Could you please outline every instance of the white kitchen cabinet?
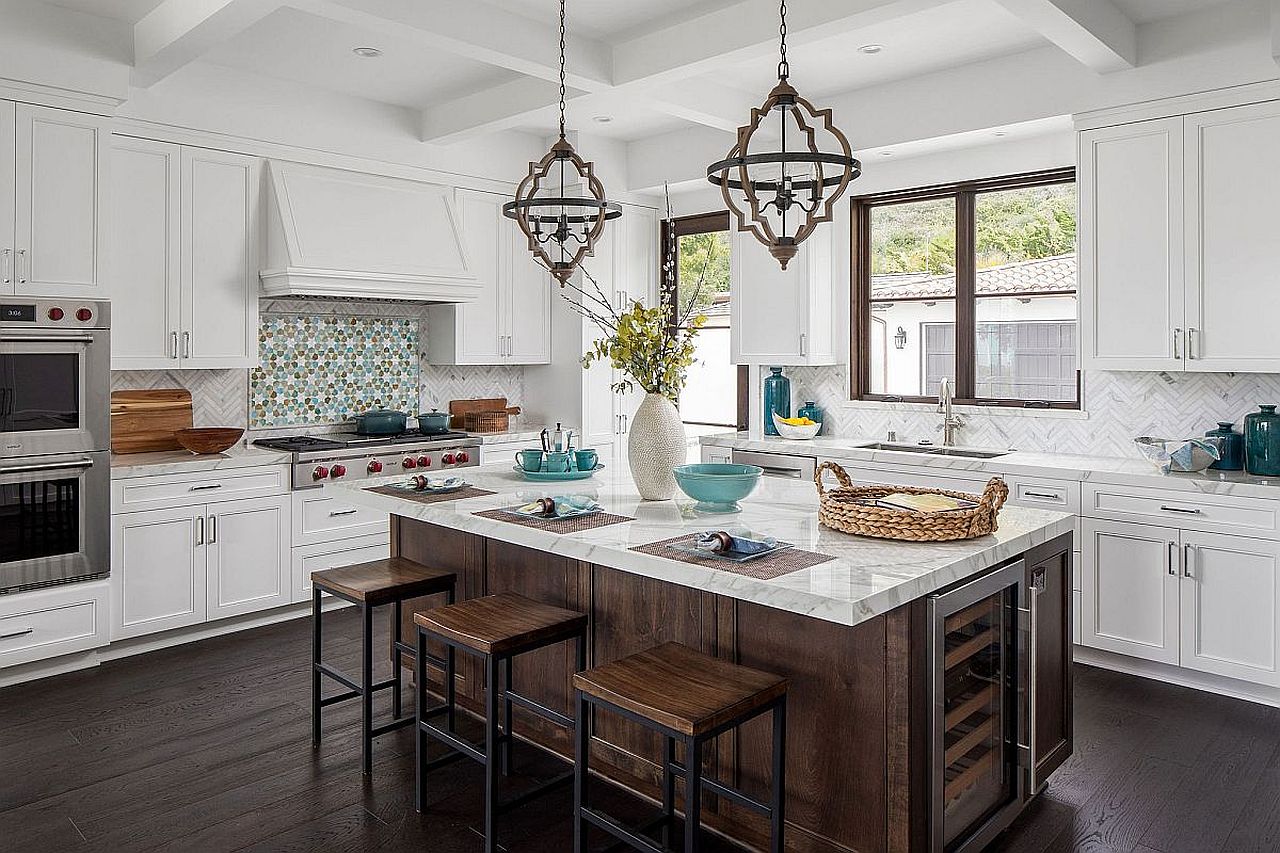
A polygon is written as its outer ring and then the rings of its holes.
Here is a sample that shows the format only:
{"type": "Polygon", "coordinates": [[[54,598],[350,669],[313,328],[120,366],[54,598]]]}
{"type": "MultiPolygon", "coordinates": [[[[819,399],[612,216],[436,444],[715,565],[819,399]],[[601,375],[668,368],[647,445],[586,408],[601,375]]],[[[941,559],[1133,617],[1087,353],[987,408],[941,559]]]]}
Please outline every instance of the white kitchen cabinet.
{"type": "Polygon", "coordinates": [[[1280,372],[1280,349],[1273,338],[1280,321],[1280,307],[1276,301],[1276,271],[1280,266],[1280,230],[1274,226],[1280,218],[1280,101],[1193,114],[1185,118],[1184,139],[1186,209],[1185,250],[1187,355],[1185,370],[1201,372],[1280,372]]]}
{"type": "Polygon", "coordinates": [[[85,651],[105,645],[108,641],[109,590],[106,580],[59,585],[0,597],[0,668],[8,667],[85,651]]]}
{"type": "Polygon", "coordinates": [[[198,505],[146,512],[121,514],[113,517],[111,585],[112,589],[111,640],[144,635],[203,622],[206,616],[205,554],[203,544],[204,507],[198,505]]]}
{"type": "Polygon", "coordinates": [[[0,294],[14,294],[17,274],[15,204],[17,189],[16,164],[16,104],[8,101],[0,101],[0,294]]]}
{"type": "Polygon", "coordinates": [[[841,361],[836,349],[834,290],[832,276],[831,227],[818,228],[801,246],[784,271],[767,249],[748,233],[733,232],[731,251],[731,361],[735,364],[785,365],[833,365],[841,361]]]}
{"type": "Polygon", "coordinates": [[[1280,543],[1229,535],[1182,531],[1182,557],[1180,664],[1189,669],[1280,687],[1280,543]]]}
{"type": "Polygon", "coordinates": [[[483,365],[494,364],[542,364],[550,362],[550,302],[554,295],[552,278],[534,260],[526,247],[526,239],[513,222],[503,217],[501,209],[506,196],[469,190],[457,191],[457,204],[463,237],[472,270],[481,285],[480,297],[474,302],[434,305],[429,310],[428,358],[435,364],[483,365]]]}
{"type": "Polygon", "coordinates": [[[330,491],[323,489],[304,489],[292,493],[292,543],[294,547],[320,543],[340,541],[364,535],[376,535],[389,536],[389,514],[365,507],[354,505],[333,496],[330,491]]]}
{"type": "Polygon", "coordinates": [[[1180,533],[1178,529],[1092,519],[1084,519],[1082,643],[1087,646],[1174,665],[1179,663],[1179,565],[1180,533]]]}
{"type": "Polygon", "coordinates": [[[295,603],[310,602],[312,593],[311,576],[313,572],[389,558],[390,554],[389,533],[359,536],[340,541],[315,543],[292,549],[292,599],[295,603]]]}
{"type": "Polygon", "coordinates": [[[291,603],[290,518],[290,500],[287,495],[257,499],[227,502],[206,507],[206,618],[210,620],[249,613],[291,603]]]}

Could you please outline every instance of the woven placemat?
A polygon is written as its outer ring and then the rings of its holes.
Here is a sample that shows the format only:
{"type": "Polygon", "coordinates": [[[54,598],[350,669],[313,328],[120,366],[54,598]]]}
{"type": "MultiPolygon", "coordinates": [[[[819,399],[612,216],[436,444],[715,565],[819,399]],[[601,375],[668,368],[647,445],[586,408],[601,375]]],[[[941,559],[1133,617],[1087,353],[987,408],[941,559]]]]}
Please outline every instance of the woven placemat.
{"type": "Polygon", "coordinates": [[[472,513],[477,516],[557,533],[574,533],[610,525],[634,521],[634,518],[601,512],[565,519],[547,519],[513,514],[503,508],[472,513]]]}
{"type": "Polygon", "coordinates": [[[770,580],[836,559],[834,557],[793,547],[785,549],[742,563],[711,557],[702,557],[669,547],[674,544],[691,544],[697,539],[697,534],[686,534],[680,536],[631,548],[630,550],[664,558],[720,570],[759,580],[770,580]]]}
{"type": "Polygon", "coordinates": [[[495,494],[495,492],[471,486],[467,486],[457,491],[442,493],[420,492],[392,486],[380,486],[366,489],[367,491],[404,498],[414,501],[427,504],[446,501],[486,496],[495,494]]]}

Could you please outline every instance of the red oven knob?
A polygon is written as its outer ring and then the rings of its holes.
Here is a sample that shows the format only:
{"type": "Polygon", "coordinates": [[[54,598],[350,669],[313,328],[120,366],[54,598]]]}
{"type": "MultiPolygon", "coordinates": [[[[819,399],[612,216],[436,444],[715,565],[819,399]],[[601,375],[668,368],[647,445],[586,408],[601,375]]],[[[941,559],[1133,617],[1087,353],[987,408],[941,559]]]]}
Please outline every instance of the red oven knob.
{"type": "Polygon", "coordinates": [[[442,464],[449,465],[454,464],[455,460],[454,454],[450,453],[445,453],[442,458],[442,464]]]}
{"type": "Polygon", "coordinates": [[[91,320],[94,315],[90,309],[82,307],[76,311],[75,318],[82,322],[87,322],[91,320]]]}
{"type": "Polygon", "coordinates": [[[369,462],[367,468],[367,472],[372,474],[379,473],[383,470],[383,464],[376,459],[369,462]]]}
{"type": "Polygon", "coordinates": [[[63,310],[59,307],[51,307],[46,314],[51,321],[61,321],[65,315],[63,310]]]}
{"type": "Polygon", "coordinates": [[[430,467],[432,463],[431,457],[423,455],[417,458],[417,465],[420,467],[430,467]]]}
{"type": "MultiPolygon", "coordinates": [[[[325,479],[330,476],[330,470],[324,466],[317,466],[313,471],[313,480],[317,481],[325,479]]],[[[335,467],[335,473],[338,468],[335,467]]]]}
{"type": "Polygon", "coordinates": [[[331,467],[330,474],[332,478],[340,478],[346,474],[346,470],[345,466],[339,464],[331,467]]]}
{"type": "Polygon", "coordinates": [[[416,460],[411,457],[405,457],[402,462],[402,468],[407,470],[416,468],[417,466],[416,460]]]}
{"type": "Polygon", "coordinates": [[[457,455],[457,462],[460,464],[466,464],[469,460],[469,454],[465,452],[459,452],[457,455]]]}

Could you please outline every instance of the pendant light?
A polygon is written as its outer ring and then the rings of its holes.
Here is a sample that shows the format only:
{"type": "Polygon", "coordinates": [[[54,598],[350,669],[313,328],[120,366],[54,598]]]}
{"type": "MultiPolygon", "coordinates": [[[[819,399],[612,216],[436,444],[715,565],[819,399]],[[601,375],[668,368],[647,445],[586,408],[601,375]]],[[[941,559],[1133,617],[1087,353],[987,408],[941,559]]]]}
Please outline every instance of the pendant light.
{"type": "Polygon", "coordinates": [[[777,83],[760,107],[752,109],[749,122],[737,130],[737,140],[725,158],[707,167],[708,180],[720,188],[725,203],[736,219],[738,230],[750,232],[785,269],[801,243],[822,223],[831,221],[834,204],[861,173],[861,163],[853,157],[847,138],[832,122],[831,109],[817,110],[788,83],[786,0],[780,4],[780,54],[777,83]],[[765,121],[772,113],[779,117],[779,133],[777,141],[763,139],[769,134],[765,121]],[[822,150],[818,133],[834,138],[839,151],[822,150]],[[779,146],[777,150],[756,151],[772,143],[779,146]],[[797,150],[788,150],[789,138],[797,150]]]}
{"type": "Polygon", "coordinates": [[[593,254],[596,243],[603,233],[606,222],[622,216],[621,205],[607,200],[601,183],[594,173],[594,163],[581,159],[565,135],[565,55],[566,51],[565,0],[560,0],[559,139],[539,162],[530,162],[528,173],[517,187],[515,199],[504,204],[502,209],[505,216],[514,220],[528,240],[528,247],[537,262],[546,268],[563,286],[585,257],[593,254]]]}

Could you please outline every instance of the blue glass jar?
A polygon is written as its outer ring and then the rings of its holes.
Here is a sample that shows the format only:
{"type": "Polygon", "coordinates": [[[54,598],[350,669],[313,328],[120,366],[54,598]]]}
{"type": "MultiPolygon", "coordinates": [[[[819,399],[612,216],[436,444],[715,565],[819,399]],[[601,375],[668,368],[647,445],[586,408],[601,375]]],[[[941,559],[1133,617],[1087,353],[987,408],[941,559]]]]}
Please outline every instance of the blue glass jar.
{"type": "Polygon", "coordinates": [[[1276,405],[1260,405],[1260,411],[1247,415],[1244,419],[1246,468],[1248,473],[1259,476],[1280,476],[1280,415],[1276,411],[1276,405]]]}
{"type": "MultiPolygon", "coordinates": [[[[823,410],[816,405],[815,401],[807,401],[797,412],[798,417],[806,417],[820,424],[823,424],[823,410]]],[[[816,433],[821,434],[823,430],[821,426],[816,433]]]]}
{"type": "Polygon", "coordinates": [[[1221,456],[1219,460],[1208,467],[1215,470],[1234,471],[1242,470],[1244,466],[1245,444],[1244,435],[1233,430],[1234,422],[1218,422],[1218,428],[1205,431],[1206,438],[1221,438],[1221,456]]]}
{"type": "Polygon", "coordinates": [[[763,409],[764,435],[779,436],[772,416],[775,412],[780,417],[790,417],[790,380],[782,374],[783,367],[770,367],[771,374],[763,381],[763,409]]]}

